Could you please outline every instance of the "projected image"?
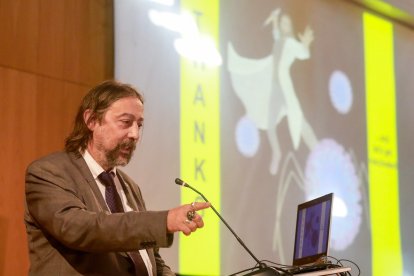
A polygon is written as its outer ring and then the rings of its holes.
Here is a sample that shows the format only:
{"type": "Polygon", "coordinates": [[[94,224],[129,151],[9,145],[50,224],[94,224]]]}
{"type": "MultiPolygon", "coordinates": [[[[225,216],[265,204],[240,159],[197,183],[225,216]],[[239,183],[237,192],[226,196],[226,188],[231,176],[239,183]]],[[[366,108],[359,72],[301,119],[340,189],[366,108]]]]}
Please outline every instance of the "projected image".
{"type": "Polygon", "coordinates": [[[154,8],[148,11],[148,17],[154,25],[161,27],[178,34],[178,38],[173,41],[174,48],[177,52],[181,56],[197,63],[209,66],[218,66],[222,64],[222,60],[220,54],[216,48],[214,40],[208,35],[200,31],[195,18],[190,12],[181,12],[181,13],[159,10],[154,8]]]}
{"type": "MultiPolygon", "coordinates": [[[[362,210],[361,202],[360,182],[366,183],[366,178],[358,178],[354,163],[358,160],[352,160],[350,156],[334,138],[318,140],[316,135],[301,107],[295,88],[291,73],[291,68],[294,63],[313,58],[310,47],[315,38],[311,27],[307,25],[304,31],[299,33],[296,38],[293,19],[278,7],[270,13],[269,17],[264,20],[264,25],[271,25],[273,42],[272,52],[269,56],[259,59],[254,59],[240,56],[231,42],[227,45],[228,69],[232,86],[236,94],[244,106],[246,113],[239,120],[236,127],[236,141],[238,150],[246,157],[254,157],[260,145],[259,130],[265,131],[272,153],[269,168],[270,175],[280,174],[279,178],[276,203],[276,214],[274,222],[273,250],[279,253],[282,261],[285,261],[281,220],[289,185],[296,184],[303,190],[308,200],[330,192],[335,192],[334,223],[331,247],[337,250],[343,250],[352,244],[360,226],[362,210]],[[282,153],[279,142],[277,128],[284,118],[287,122],[292,149],[282,153]],[[298,149],[301,141],[306,145],[309,154],[305,171],[299,163],[295,153],[298,149]]],[[[329,77],[329,81],[326,85],[329,89],[329,96],[332,107],[340,114],[346,115],[352,107],[353,94],[351,81],[342,70],[334,70],[329,77]]],[[[363,176],[367,175],[362,171],[363,176]]]]}
{"type": "Polygon", "coordinates": [[[360,83],[354,84],[355,76],[343,67],[347,60],[342,58],[335,49],[336,42],[331,48],[327,46],[327,36],[322,30],[330,31],[318,21],[316,33],[314,24],[304,18],[293,16],[286,10],[278,6],[265,16],[254,21],[261,22],[261,26],[256,24],[257,31],[266,28],[270,29],[271,43],[271,52],[263,57],[252,56],[239,54],[241,46],[230,39],[227,44],[227,67],[231,88],[244,108],[244,112],[235,124],[235,139],[238,151],[245,159],[260,159],[262,163],[269,154],[268,165],[257,169],[256,174],[268,173],[267,181],[263,188],[267,191],[266,198],[274,202],[273,212],[267,212],[273,216],[273,226],[269,237],[272,251],[281,263],[289,263],[291,245],[285,240],[288,232],[285,219],[292,207],[290,200],[293,191],[300,191],[305,201],[328,193],[333,192],[335,196],[333,209],[330,248],[335,251],[342,252],[354,246],[361,229],[362,220],[369,220],[367,205],[362,202],[367,199],[367,174],[364,156],[359,150],[341,143],[346,142],[340,133],[345,131],[346,125],[338,129],[321,127],[321,122],[337,116],[351,121],[363,113],[363,98],[355,95],[355,87],[360,90],[360,83]],[[325,62],[331,52],[329,65],[319,72],[319,78],[313,82],[307,77],[314,72],[308,64],[317,67],[325,62]],[[315,101],[326,98],[326,104],[312,112],[302,104],[308,100],[315,101]],[[315,112],[325,111],[324,117],[316,117],[315,112]]]}
{"type": "Polygon", "coordinates": [[[271,24],[274,43],[271,55],[260,60],[243,57],[237,54],[230,41],[228,48],[228,67],[235,92],[243,104],[246,110],[246,116],[241,118],[237,126],[236,139],[240,152],[249,157],[255,154],[258,144],[253,126],[266,132],[269,144],[272,150],[272,158],[268,169],[273,176],[277,173],[282,155],[277,134],[277,126],[283,118],[287,118],[290,136],[295,150],[299,147],[301,137],[310,150],[316,144],[317,139],[301,108],[290,73],[291,66],[297,60],[310,59],[310,52],[309,48],[314,38],[312,29],[308,27],[295,38],[292,20],[288,14],[281,14],[281,9],[275,9],[265,21],[264,25],[271,24]],[[245,139],[245,132],[251,140],[249,144],[245,139]]]}
{"type": "MultiPolygon", "coordinates": [[[[370,13],[368,9],[349,1],[251,0],[200,1],[153,0],[125,0],[116,2],[116,77],[123,81],[132,83],[144,91],[146,102],[146,130],[139,151],[126,169],[139,183],[151,210],[165,210],[180,203],[188,203],[181,190],[170,184],[175,177],[198,178],[197,189],[205,193],[238,235],[258,258],[291,265],[293,255],[295,216],[298,204],[327,193],[334,193],[330,238],[330,255],[356,261],[365,276],[384,270],[382,256],[398,267],[403,267],[407,276],[413,271],[412,209],[414,147],[408,146],[413,142],[412,73],[414,42],[412,29],[370,13]]],[[[250,255],[242,249],[223,223],[207,223],[200,237],[209,246],[187,239],[177,239],[171,248],[160,253],[179,274],[204,275],[212,266],[217,275],[228,275],[255,264],[250,255]],[[207,263],[194,250],[215,258],[207,263]]]]}
{"type": "Polygon", "coordinates": [[[329,93],[332,104],[337,111],[342,114],[345,114],[349,112],[352,106],[353,94],[351,83],[347,75],[343,72],[339,70],[335,70],[330,76],[329,85],[329,93]]]}
{"type": "Polygon", "coordinates": [[[329,139],[323,139],[314,149],[308,158],[305,171],[306,178],[304,187],[307,199],[315,198],[326,193],[333,192],[335,196],[333,208],[333,218],[331,232],[331,249],[343,250],[353,243],[361,225],[362,217],[361,194],[360,183],[364,179],[359,179],[351,157],[335,140],[329,139]]]}
{"type": "Polygon", "coordinates": [[[273,241],[273,249],[280,254],[281,258],[285,256],[280,252],[285,252],[283,245],[283,236],[286,234],[280,229],[283,224],[282,216],[284,209],[285,201],[290,185],[297,184],[305,194],[306,200],[310,200],[325,194],[333,192],[335,196],[333,208],[330,248],[339,251],[347,249],[355,240],[356,236],[359,232],[363,215],[361,202],[362,198],[361,185],[367,183],[365,166],[362,164],[357,172],[354,165],[357,161],[352,158],[350,154],[346,152],[342,146],[332,139],[322,139],[309,154],[304,172],[293,155],[289,152],[286,164],[292,163],[293,170],[287,171],[285,166],[282,170],[278,190],[273,241]]]}

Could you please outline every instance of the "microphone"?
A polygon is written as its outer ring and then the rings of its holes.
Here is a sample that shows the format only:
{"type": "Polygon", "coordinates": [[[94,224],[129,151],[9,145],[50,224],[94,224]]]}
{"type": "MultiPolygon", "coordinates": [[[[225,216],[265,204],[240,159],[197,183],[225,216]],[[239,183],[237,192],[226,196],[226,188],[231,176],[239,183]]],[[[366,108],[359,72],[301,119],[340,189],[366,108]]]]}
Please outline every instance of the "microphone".
{"type": "MultiPolygon", "coordinates": [[[[251,251],[229,225],[214,207],[211,203],[210,207],[230,231],[237,240],[242,246],[256,262],[259,266],[259,271],[247,274],[245,275],[257,275],[259,274],[264,276],[267,275],[269,276],[274,275],[280,275],[274,269],[270,268],[264,263],[259,260],[251,251]]],[[[205,196],[200,192],[179,178],[175,178],[175,184],[189,188],[198,194],[207,202],[209,202],[205,196]]]]}

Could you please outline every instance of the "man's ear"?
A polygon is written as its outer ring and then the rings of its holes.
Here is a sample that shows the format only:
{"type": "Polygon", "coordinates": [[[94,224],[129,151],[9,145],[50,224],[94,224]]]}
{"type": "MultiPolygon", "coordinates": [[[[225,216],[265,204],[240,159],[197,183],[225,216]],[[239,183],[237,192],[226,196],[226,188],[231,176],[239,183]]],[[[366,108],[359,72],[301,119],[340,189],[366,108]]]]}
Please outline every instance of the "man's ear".
{"type": "Polygon", "coordinates": [[[92,118],[92,111],[89,109],[88,109],[84,112],[83,117],[84,121],[87,126],[89,130],[93,131],[95,127],[96,123],[96,119],[94,118],[92,118]]]}

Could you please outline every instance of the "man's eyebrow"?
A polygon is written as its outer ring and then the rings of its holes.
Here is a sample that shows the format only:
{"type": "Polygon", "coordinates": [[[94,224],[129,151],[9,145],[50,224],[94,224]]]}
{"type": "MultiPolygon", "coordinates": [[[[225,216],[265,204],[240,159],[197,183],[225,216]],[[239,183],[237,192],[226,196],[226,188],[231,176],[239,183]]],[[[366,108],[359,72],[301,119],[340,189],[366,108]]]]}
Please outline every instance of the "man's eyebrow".
{"type": "Polygon", "coordinates": [[[139,121],[144,121],[144,118],[143,117],[137,118],[136,118],[133,114],[129,113],[124,112],[126,113],[121,113],[121,114],[117,116],[117,118],[128,117],[128,118],[133,120],[137,119],[139,121]]]}
{"type": "Polygon", "coordinates": [[[125,112],[123,113],[122,113],[116,116],[119,118],[122,117],[136,118],[135,117],[134,115],[130,113],[125,112]]]}

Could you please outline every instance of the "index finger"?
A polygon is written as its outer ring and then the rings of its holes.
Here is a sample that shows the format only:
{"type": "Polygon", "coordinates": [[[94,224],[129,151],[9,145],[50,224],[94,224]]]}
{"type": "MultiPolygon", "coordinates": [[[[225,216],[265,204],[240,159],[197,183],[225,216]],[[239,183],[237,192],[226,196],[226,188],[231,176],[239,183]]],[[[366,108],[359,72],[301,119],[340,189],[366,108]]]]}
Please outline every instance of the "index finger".
{"type": "Polygon", "coordinates": [[[212,205],[208,202],[194,202],[194,204],[192,204],[192,205],[194,209],[194,211],[196,211],[208,208],[212,205]]]}

